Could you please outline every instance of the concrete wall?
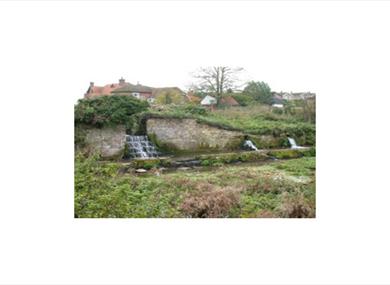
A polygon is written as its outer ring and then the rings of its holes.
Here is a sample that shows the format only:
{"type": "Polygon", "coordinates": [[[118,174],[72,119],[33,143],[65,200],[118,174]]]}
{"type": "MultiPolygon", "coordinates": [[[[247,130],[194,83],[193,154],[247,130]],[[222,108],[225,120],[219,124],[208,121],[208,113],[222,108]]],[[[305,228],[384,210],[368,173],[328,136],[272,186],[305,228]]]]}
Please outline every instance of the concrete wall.
{"type": "Polygon", "coordinates": [[[100,153],[103,158],[120,158],[123,156],[125,147],[125,138],[126,132],[124,126],[119,126],[115,127],[94,128],[86,129],[86,135],[85,140],[86,146],[100,153]]]}

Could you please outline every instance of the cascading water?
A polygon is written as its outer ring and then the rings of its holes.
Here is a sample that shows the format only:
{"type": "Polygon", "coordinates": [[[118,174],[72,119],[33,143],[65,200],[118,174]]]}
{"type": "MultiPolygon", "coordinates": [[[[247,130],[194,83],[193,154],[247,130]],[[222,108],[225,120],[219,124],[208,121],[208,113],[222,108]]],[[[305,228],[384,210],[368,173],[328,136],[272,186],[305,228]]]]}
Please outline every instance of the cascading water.
{"type": "Polygon", "coordinates": [[[303,148],[305,147],[299,146],[297,145],[295,140],[292,138],[288,137],[288,140],[291,146],[291,149],[298,149],[303,148]]]}
{"type": "Polygon", "coordinates": [[[247,139],[247,141],[246,139],[243,145],[244,147],[251,150],[258,151],[258,149],[251,140],[247,139]]]}
{"type": "Polygon", "coordinates": [[[155,145],[149,140],[147,136],[140,136],[126,135],[126,142],[128,146],[130,158],[147,158],[158,157],[159,153],[156,149],[155,145]]]}

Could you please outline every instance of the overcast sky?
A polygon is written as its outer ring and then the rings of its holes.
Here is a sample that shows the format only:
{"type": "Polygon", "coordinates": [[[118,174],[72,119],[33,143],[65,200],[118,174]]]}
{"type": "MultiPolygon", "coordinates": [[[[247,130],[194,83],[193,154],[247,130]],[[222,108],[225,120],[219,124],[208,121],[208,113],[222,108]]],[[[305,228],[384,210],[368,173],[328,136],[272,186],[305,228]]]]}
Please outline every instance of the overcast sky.
{"type": "Polygon", "coordinates": [[[37,82],[35,78],[31,85],[45,82],[46,86],[62,84],[61,90],[75,101],[82,96],[91,81],[98,85],[116,82],[122,76],[128,81],[153,86],[177,86],[185,89],[191,82],[191,72],[200,66],[222,65],[243,67],[246,71],[245,78],[267,82],[274,91],[307,91],[318,92],[321,86],[332,74],[324,78],[319,75],[322,70],[334,68],[335,73],[342,72],[343,66],[357,60],[358,53],[362,51],[362,41],[374,35],[376,40],[388,22],[388,15],[379,7],[369,7],[364,3],[351,7],[346,4],[316,2],[312,4],[308,1],[291,3],[279,2],[214,2],[182,3],[178,1],[161,3],[151,2],[111,2],[87,2],[78,3],[44,2],[40,5],[8,4],[7,12],[0,13],[2,26],[12,25],[12,29],[2,30],[3,62],[12,67],[4,75],[19,74],[19,79],[9,76],[8,81],[17,84],[20,79],[27,83],[38,68],[46,74],[37,82]],[[365,17],[370,11],[375,13],[376,17],[365,22],[365,17]]]}

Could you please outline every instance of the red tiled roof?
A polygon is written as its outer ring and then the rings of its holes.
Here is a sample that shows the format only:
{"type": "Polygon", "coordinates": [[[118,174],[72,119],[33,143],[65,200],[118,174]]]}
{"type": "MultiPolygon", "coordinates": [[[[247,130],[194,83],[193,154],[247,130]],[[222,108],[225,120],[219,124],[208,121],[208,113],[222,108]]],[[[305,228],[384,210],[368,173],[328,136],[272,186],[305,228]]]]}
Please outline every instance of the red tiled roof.
{"type": "Polygon", "coordinates": [[[225,96],[227,97],[222,97],[220,100],[220,104],[224,105],[233,106],[238,106],[240,105],[234,98],[230,96],[225,96]]]}
{"type": "Polygon", "coordinates": [[[108,84],[104,86],[94,86],[90,87],[85,95],[85,97],[90,98],[96,97],[98,96],[109,95],[115,90],[123,87],[128,85],[128,83],[122,83],[124,84],[116,83],[111,83],[113,84],[108,84]]]}

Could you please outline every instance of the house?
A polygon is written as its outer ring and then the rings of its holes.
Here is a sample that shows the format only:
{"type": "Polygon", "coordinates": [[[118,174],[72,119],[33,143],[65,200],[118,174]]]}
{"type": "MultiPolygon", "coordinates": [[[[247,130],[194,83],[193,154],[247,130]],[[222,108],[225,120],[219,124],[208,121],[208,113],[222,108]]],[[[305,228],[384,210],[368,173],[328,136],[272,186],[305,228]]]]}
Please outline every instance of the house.
{"type": "Polygon", "coordinates": [[[227,107],[240,106],[240,104],[231,96],[226,96],[222,97],[219,101],[219,105],[227,107]]]}
{"type": "Polygon", "coordinates": [[[306,100],[311,98],[315,98],[316,94],[315,93],[307,92],[272,92],[273,97],[274,96],[277,95],[281,97],[284,100],[290,101],[299,100],[306,100]]]}
{"type": "Polygon", "coordinates": [[[168,94],[172,97],[178,98],[183,101],[185,100],[185,93],[177,87],[169,87],[155,88],[142,85],[138,83],[136,85],[126,82],[125,83],[125,79],[121,78],[118,83],[113,83],[102,86],[95,86],[92,81],[87,91],[84,95],[85,98],[92,98],[100,96],[123,95],[128,96],[132,96],[138,99],[142,100],[146,100],[150,103],[154,103],[156,98],[165,94],[168,94]]]}
{"type": "Polygon", "coordinates": [[[209,95],[206,96],[202,99],[200,103],[202,106],[211,107],[212,107],[217,104],[217,99],[209,95]]]}
{"type": "Polygon", "coordinates": [[[283,108],[284,106],[284,101],[282,97],[282,96],[279,95],[274,93],[272,99],[272,107],[277,108],[283,108]]]}
{"type": "Polygon", "coordinates": [[[128,83],[128,84],[120,88],[118,88],[112,91],[112,95],[123,95],[132,96],[138,99],[142,100],[146,100],[149,102],[154,102],[153,89],[153,88],[146,86],[142,85],[138,83],[135,85],[128,83]]]}
{"type": "Polygon", "coordinates": [[[115,90],[126,86],[130,84],[125,82],[125,79],[121,78],[120,80],[119,78],[119,83],[113,83],[102,86],[96,86],[95,87],[94,82],[90,82],[90,85],[88,89],[84,95],[85,98],[92,98],[101,96],[110,95],[115,90]]]}

